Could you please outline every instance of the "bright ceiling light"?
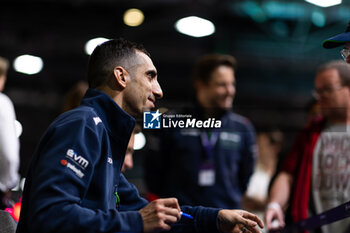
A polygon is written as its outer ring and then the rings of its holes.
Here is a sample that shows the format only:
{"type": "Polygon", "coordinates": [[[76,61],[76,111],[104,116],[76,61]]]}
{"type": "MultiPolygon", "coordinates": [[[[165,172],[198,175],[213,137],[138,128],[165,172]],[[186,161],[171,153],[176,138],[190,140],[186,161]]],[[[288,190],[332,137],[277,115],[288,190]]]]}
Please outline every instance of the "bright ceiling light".
{"type": "Polygon", "coordinates": [[[13,65],[15,70],[18,72],[30,75],[36,74],[40,72],[42,70],[43,66],[43,61],[40,57],[29,55],[21,55],[14,60],[14,64],[13,65]]]}
{"type": "Polygon", "coordinates": [[[146,143],[146,139],[143,133],[142,132],[138,132],[140,133],[135,134],[134,145],[134,150],[139,150],[143,148],[144,147],[146,143]]]}
{"type": "Polygon", "coordinates": [[[88,41],[85,45],[85,51],[87,55],[91,55],[94,49],[99,45],[109,40],[109,39],[101,37],[97,37],[99,38],[95,38],[88,41]]]}
{"type": "Polygon", "coordinates": [[[129,26],[135,27],[141,25],[143,23],[144,19],[144,15],[142,11],[138,9],[133,8],[128,10],[124,13],[123,19],[125,24],[129,26]]]}
{"type": "Polygon", "coordinates": [[[305,1],[318,6],[323,7],[328,7],[340,4],[342,3],[342,0],[305,0],[305,1]]]}
{"type": "Polygon", "coordinates": [[[23,131],[23,129],[22,125],[19,121],[15,120],[15,132],[17,137],[19,138],[23,131]]]}
{"type": "Polygon", "coordinates": [[[195,37],[201,37],[208,36],[214,33],[215,32],[215,28],[214,24],[210,21],[199,17],[194,16],[190,16],[178,20],[175,24],[175,26],[176,30],[183,34],[195,37]]]}

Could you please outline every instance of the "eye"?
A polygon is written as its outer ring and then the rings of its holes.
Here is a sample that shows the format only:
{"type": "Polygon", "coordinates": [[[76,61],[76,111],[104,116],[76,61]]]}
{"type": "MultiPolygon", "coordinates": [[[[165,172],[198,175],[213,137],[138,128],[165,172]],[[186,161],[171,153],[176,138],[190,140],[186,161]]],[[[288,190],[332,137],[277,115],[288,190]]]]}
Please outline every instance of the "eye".
{"type": "Polygon", "coordinates": [[[226,85],[227,84],[223,82],[219,82],[218,84],[217,82],[217,86],[221,87],[225,87],[226,85]]]}
{"type": "Polygon", "coordinates": [[[153,79],[157,77],[157,73],[154,71],[149,71],[145,74],[151,79],[153,79]]]}

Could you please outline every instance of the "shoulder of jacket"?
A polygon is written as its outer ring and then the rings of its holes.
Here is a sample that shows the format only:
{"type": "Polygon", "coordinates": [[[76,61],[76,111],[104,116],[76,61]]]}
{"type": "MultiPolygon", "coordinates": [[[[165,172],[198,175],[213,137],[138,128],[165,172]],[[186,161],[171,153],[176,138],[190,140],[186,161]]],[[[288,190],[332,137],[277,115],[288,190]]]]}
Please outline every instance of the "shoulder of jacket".
{"type": "Polygon", "coordinates": [[[55,120],[56,124],[56,126],[61,126],[67,124],[83,124],[93,129],[96,129],[102,126],[103,124],[101,119],[92,107],[85,106],[81,106],[77,108],[69,111],[62,114],[55,120]]]}
{"type": "Polygon", "coordinates": [[[239,123],[243,125],[247,125],[251,126],[252,124],[250,120],[246,117],[238,114],[231,111],[227,114],[227,117],[232,121],[239,123]]]}

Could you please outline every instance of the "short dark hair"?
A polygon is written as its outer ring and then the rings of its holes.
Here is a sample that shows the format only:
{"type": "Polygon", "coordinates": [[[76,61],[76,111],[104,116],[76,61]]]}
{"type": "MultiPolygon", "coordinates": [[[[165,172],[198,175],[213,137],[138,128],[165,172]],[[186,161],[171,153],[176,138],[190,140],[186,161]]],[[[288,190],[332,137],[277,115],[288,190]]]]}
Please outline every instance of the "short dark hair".
{"type": "Polygon", "coordinates": [[[218,67],[224,65],[224,66],[228,66],[235,70],[237,65],[236,60],[233,56],[229,55],[217,54],[209,54],[201,57],[196,63],[194,67],[192,78],[193,83],[197,82],[195,81],[200,81],[205,84],[209,84],[208,83],[214,70],[218,67]]]}
{"type": "Polygon", "coordinates": [[[132,42],[122,38],[113,39],[103,43],[95,48],[89,59],[88,68],[88,74],[87,72],[89,87],[91,88],[95,88],[107,83],[112,75],[113,74],[113,70],[116,66],[120,66],[124,67],[131,62],[135,57],[136,51],[140,51],[144,53],[150,57],[150,55],[143,46],[143,45],[132,42]]]}
{"type": "Polygon", "coordinates": [[[318,74],[326,70],[332,69],[336,69],[338,72],[343,86],[350,86],[350,64],[347,63],[342,60],[335,60],[326,63],[322,65],[318,68],[317,73],[318,74]]]}

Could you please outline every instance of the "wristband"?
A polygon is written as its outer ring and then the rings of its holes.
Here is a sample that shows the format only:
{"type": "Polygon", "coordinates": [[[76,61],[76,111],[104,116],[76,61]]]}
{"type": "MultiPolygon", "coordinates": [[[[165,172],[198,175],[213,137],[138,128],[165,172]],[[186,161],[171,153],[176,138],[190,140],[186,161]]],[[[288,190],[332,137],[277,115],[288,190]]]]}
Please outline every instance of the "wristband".
{"type": "Polygon", "coordinates": [[[282,209],[279,203],[275,202],[271,202],[267,205],[267,209],[273,209],[278,211],[282,211],[282,209]]]}

